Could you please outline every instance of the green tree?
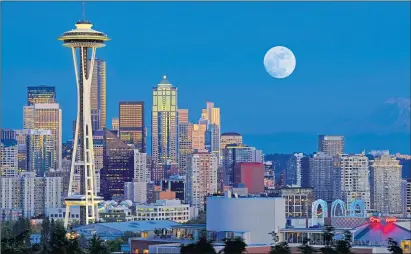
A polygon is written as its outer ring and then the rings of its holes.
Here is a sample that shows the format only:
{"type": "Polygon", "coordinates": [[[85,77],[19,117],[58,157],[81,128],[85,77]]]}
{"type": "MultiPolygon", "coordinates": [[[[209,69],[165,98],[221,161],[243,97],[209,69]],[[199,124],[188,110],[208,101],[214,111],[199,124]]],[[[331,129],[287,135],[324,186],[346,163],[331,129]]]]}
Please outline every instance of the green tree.
{"type": "Polygon", "coordinates": [[[387,246],[388,251],[389,251],[394,254],[403,254],[403,250],[401,248],[398,244],[399,243],[392,238],[389,238],[388,241],[388,248],[387,246]]]}
{"type": "Polygon", "coordinates": [[[40,244],[41,248],[41,252],[42,254],[46,254],[47,253],[48,245],[50,234],[50,221],[48,217],[44,217],[42,221],[42,227],[40,244]]]}
{"type": "Polygon", "coordinates": [[[27,230],[22,232],[17,235],[7,238],[2,238],[1,241],[1,248],[2,254],[16,254],[31,253],[32,251],[30,246],[30,242],[29,244],[26,243],[26,239],[30,237],[30,230],[27,230]]]}
{"type": "Polygon", "coordinates": [[[89,241],[88,239],[88,244],[87,253],[90,254],[110,254],[110,252],[104,241],[100,239],[100,237],[95,234],[94,234],[92,238],[89,241]]]}
{"type": "Polygon", "coordinates": [[[225,239],[224,241],[225,245],[222,251],[222,253],[227,254],[241,254],[245,252],[247,244],[244,242],[242,238],[238,237],[234,239],[225,239]]]}
{"type": "Polygon", "coordinates": [[[50,235],[48,243],[48,253],[52,254],[57,253],[62,253],[66,254],[67,252],[68,244],[68,240],[66,237],[66,233],[67,233],[62,223],[52,220],[51,224],[51,228],[50,235]]]}
{"type": "Polygon", "coordinates": [[[291,254],[290,247],[289,249],[288,243],[283,241],[284,242],[278,242],[273,246],[271,247],[270,254],[291,254]]]}
{"type": "Polygon", "coordinates": [[[121,245],[124,244],[124,240],[123,242],[122,238],[116,238],[118,239],[110,240],[106,241],[107,246],[109,250],[109,251],[114,252],[120,252],[121,250],[121,245]]]}
{"type": "Polygon", "coordinates": [[[213,246],[211,241],[209,241],[204,237],[202,237],[195,243],[184,246],[181,246],[180,251],[181,254],[216,254],[216,252],[213,246]]]}
{"type": "Polygon", "coordinates": [[[348,230],[344,232],[344,238],[345,239],[336,241],[335,247],[335,251],[340,254],[349,254],[353,253],[351,251],[352,246],[351,245],[352,237],[352,233],[348,230]]]}
{"type": "Polygon", "coordinates": [[[273,231],[269,233],[272,237],[273,241],[273,243],[271,247],[270,254],[290,254],[291,252],[287,242],[281,242],[280,243],[278,234],[274,231],[273,231]]]}
{"type": "Polygon", "coordinates": [[[326,247],[320,248],[321,253],[326,254],[335,254],[337,253],[334,249],[332,245],[333,241],[334,233],[334,227],[330,226],[325,226],[323,233],[323,238],[325,246],[326,247]]]}
{"type": "Polygon", "coordinates": [[[314,249],[314,248],[309,245],[309,239],[304,239],[302,245],[301,244],[298,248],[302,254],[312,254],[317,252],[318,251],[314,249]]]}
{"type": "Polygon", "coordinates": [[[79,238],[77,234],[72,231],[71,233],[72,237],[69,237],[68,242],[67,254],[84,254],[84,252],[82,248],[80,246],[79,238]]]}
{"type": "Polygon", "coordinates": [[[31,230],[29,218],[19,217],[17,221],[14,223],[13,228],[13,235],[21,237],[19,244],[20,246],[22,245],[27,248],[29,248],[31,245],[30,240],[31,230]]]}

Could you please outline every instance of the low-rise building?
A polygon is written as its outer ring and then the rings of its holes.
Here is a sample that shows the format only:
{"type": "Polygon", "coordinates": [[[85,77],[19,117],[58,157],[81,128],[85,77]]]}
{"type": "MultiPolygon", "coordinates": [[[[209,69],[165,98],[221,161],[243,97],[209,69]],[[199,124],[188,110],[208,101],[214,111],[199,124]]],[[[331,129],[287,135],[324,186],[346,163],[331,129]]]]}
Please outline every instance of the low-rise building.
{"type": "Polygon", "coordinates": [[[156,203],[145,205],[136,205],[136,220],[168,220],[182,223],[186,222],[197,215],[196,209],[192,208],[187,204],[182,204],[181,200],[174,199],[172,200],[157,200],[156,203]]]}

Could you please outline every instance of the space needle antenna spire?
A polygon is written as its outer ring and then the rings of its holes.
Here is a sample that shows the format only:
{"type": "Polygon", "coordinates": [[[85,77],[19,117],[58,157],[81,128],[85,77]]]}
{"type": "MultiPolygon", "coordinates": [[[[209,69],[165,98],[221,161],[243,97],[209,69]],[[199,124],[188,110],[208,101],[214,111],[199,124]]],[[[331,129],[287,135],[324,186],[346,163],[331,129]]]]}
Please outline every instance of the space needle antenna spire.
{"type": "Polygon", "coordinates": [[[85,19],[85,2],[82,2],[82,15],[84,21],[85,19]]]}

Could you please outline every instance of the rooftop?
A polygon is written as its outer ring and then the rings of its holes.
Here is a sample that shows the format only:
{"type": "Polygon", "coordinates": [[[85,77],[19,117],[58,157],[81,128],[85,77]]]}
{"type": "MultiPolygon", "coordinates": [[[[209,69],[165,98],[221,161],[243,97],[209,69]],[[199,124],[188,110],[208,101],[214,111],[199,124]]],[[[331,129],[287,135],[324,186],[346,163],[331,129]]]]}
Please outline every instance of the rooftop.
{"type": "Polygon", "coordinates": [[[225,132],[227,133],[222,133],[221,136],[241,136],[241,134],[234,132],[225,132]]]}
{"type": "Polygon", "coordinates": [[[164,229],[163,228],[171,229],[173,225],[178,225],[178,223],[169,220],[165,220],[151,221],[142,220],[140,221],[118,222],[99,223],[82,226],[75,228],[75,230],[84,233],[90,232],[95,232],[100,235],[101,234],[109,233],[114,234],[119,234],[123,233],[127,231],[135,232],[148,231],[152,231],[158,228],[164,229]]]}
{"type": "Polygon", "coordinates": [[[170,82],[167,80],[167,76],[165,75],[164,75],[162,80],[161,80],[159,84],[168,84],[169,86],[170,82]]]}

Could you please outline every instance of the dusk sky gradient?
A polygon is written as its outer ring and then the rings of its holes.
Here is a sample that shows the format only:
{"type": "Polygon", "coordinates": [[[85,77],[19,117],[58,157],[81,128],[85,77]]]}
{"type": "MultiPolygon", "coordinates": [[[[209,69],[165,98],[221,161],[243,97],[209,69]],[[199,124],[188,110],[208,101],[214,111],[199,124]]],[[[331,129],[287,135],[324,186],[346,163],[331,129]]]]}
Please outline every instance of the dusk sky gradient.
{"type": "MultiPolygon", "coordinates": [[[[212,101],[221,108],[222,120],[222,131],[233,131],[252,136],[266,136],[288,133],[315,135],[322,133],[352,135],[361,133],[345,133],[339,126],[340,119],[355,119],[365,117],[390,97],[410,98],[410,2],[401,2],[234,2],[86,2],[86,19],[94,24],[94,29],[105,33],[113,40],[106,43],[107,47],[97,50],[97,57],[107,61],[107,126],[111,127],[111,118],[118,115],[118,102],[122,100],[143,100],[146,104],[146,124],[150,130],[151,89],[158,84],[165,73],[172,84],[178,87],[178,108],[188,108],[191,121],[197,121],[206,101],[212,101]],[[292,75],[284,79],[275,79],[266,73],[263,63],[264,54],[273,46],[285,46],[292,50],[297,60],[296,69],[292,75]]],[[[58,101],[63,111],[63,140],[71,137],[71,122],[76,118],[76,87],[71,52],[55,39],[62,33],[74,28],[74,23],[82,18],[81,2],[2,2],[2,127],[22,128],[23,107],[26,103],[26,87],[30,85],[56,85],[58,101]]],[[[270,144],[260,138],[249,142],[269,152],[282,152],[292,149],[270,144]]],[[[294,144],[295,150],[309,150],[316,147],[316,140],[312,140],[311,146],[294,144]]],[[[397,146],[398,151],[409,145],[405,143],[397,146]]]]}

